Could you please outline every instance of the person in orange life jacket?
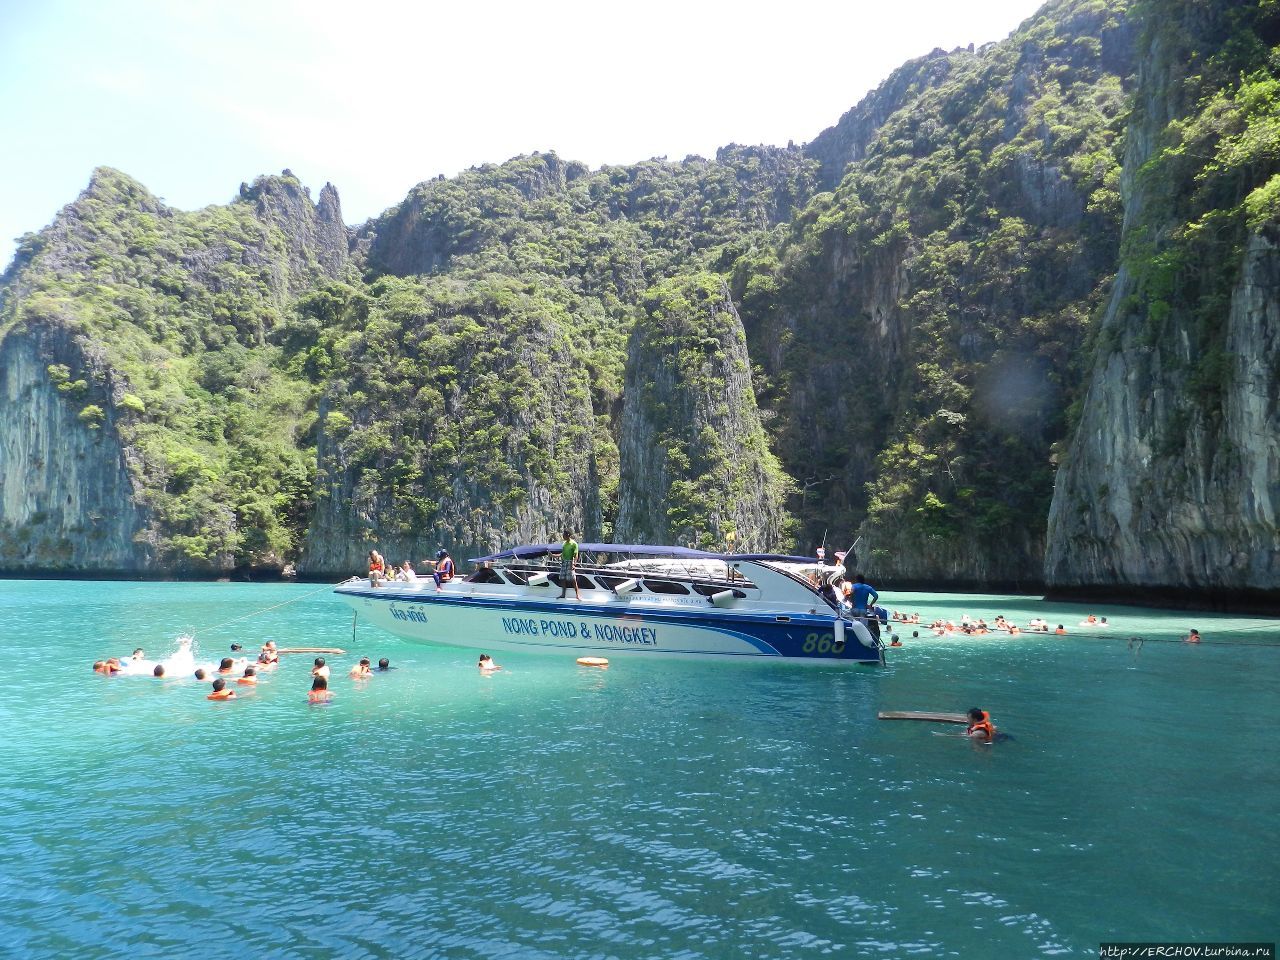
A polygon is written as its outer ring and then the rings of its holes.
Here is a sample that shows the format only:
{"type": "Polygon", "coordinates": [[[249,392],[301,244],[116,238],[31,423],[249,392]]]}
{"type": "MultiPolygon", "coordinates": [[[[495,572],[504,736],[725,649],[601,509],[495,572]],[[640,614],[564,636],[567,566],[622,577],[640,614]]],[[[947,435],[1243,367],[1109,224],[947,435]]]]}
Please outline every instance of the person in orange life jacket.
{"type": "Polygon", "coordinates": [[[381,580],[385,579],[387,575],[385,559],[375,550],[370,550],[368,561],[369,569],[369,579],[371,587],[378,587],[381,580]]]}
{"type": "Polygon", "coordinates": [[[237,679],[237,684],[252,685],[256,685],[258,681],[256,674],[256,670],[252,665],[245,668],[243,676],[237,679]]]}
{"type": "Polygon", "coordinates": [[[996,736],[996,727],[991,723],[990,716],[988,712],[975,707],[968,710],[969,723],[966,731],[966,735],[982,742],[989,743],[993,742],[996,736]]]}
{"type": "Polygon", "coordinates": [[[437,552],[433,575],[437,591],[441,590],[442,584],[454,580],[455,570],[454,563],[447,550],[442,549],[437,552]]]}
{"type": "Polygon", "coordinates": [[[237,698],[235,691],[227,688],[225,679],[219,678],[213,681],[212,687],[212,691],[207,697],[208,700],[225,700],[237,698]]]}

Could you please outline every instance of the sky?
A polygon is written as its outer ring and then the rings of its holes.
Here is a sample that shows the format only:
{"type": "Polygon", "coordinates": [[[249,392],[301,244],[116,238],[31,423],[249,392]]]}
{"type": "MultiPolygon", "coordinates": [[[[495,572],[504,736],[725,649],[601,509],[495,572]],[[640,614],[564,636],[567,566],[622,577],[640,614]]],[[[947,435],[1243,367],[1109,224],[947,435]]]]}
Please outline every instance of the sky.
{"type": "Polygon", "coordinates": [[[231,201],[241,182],[289,167],[316,196],[326,180],[337,186],[347,223],[360,223],[397,203],[419,181],[538,150],[597,166],[658,157],[710,156],[724,143],[805,143],[834,122],[904,61],[931,51],[1002,39],[1040,6],[1040,0],[779,0],[771,4],[693,0],[486,2],[278,0],[0,0],[0,263],[9,263],[17,236],[43,227],[85,187],[95,166],[117,167],[181,210],[231,201]]]}

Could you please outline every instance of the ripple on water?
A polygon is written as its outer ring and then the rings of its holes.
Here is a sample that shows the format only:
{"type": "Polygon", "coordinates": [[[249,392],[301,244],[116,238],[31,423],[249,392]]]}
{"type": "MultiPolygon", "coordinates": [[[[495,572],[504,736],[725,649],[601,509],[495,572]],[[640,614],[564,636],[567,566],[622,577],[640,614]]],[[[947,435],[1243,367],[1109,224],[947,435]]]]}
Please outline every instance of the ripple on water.
{"type": "Polygon", "coordinates": [[[1083,955],[1109,936],[1265,939],[1279,920],[1273,900],[1280,846],[1269,824],[1280,787],[1272,749],[1271,709],[1280,694],[1274,650],[1149,645],[1140,652],[1094,640],[926,641],[897,651],[890,668],[838,672],[622,662],[589,675],[553,658],[508,658],[502,675],[478,678],[472,652],[421,648],[366,629],[350,644],[350,617],[324,594],[245,623],[244,633],[197,637],[201,656],[218,656],[229,642],[352,646],[351,654],[389,655],[398,669],[360,686],[348,682],[336,657],[333,706],[307,708],[308,658],[292,658],[239,702],[210,705],[195,680],[105,679],[88,672],[92,659],[142,645],[156,657],[182,633],[313,589],[240,585],[0,584],[1,621],[43,642],[21,647],[29,669],[0,673],[0,725],[13,775],[0,784],[0,937],[21,956],[204,956],[212,943],[252,956],[644,957],[981,956],[1083,955]],[[878,709],[959,709],[984,704],[1016,741],[984,749],[918,724],[877,722],[878,709]],[[1216,731],[1183,720],[1206,702],[1221,707],[1216,731]]]}

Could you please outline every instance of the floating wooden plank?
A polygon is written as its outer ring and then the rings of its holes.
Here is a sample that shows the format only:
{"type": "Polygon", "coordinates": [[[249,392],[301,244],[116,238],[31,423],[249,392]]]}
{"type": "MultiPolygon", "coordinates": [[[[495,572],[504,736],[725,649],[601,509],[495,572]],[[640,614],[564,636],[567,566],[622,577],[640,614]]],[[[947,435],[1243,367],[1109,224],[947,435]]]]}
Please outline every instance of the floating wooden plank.
{"type": "Polygon", "coordinates": [[[344,655],[346,651],[340,648],[310,647],[299,647],[295,648],[278,648],[277,653],[282,655],[287,654],[319,654],[344,655]]]}
{"type": "Polygon", "coordinates": [[[886,711],[878,713],[878,718],[884,720],[910,720],[946,723],[965,724],[970,722],[968,716],[962,713],[946,713],[911,711],[886,711]]]}

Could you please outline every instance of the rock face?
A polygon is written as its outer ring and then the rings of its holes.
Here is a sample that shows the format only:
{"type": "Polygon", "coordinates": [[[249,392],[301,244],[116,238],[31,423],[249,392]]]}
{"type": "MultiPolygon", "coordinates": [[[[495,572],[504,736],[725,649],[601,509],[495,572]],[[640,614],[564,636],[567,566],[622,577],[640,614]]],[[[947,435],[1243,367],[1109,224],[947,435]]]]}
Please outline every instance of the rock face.
{"type": "Polygon", "coordinates": [[[38,234],[24,238],[0,288],[0,428],[4,433],[1,570],[54,570],[80,573],[206,576],[259,565],[281,567],[290,541],[288,510],[278,510],[275,497],[298,498],[296,460],[300,454],[279,443],[296,431],[307,392],[283,388],[266,341],[295,292],[346,272],[346,236],[335,191],[327,186],[315,206],[292,176],[259,179],[238,203],[192,212],[172,210],[122,172],[100,167],[83,193],[38,234]]]}
{"type": "Polygon", "coordinates": [[[68,329],[42,325],[0,340],[0,570],[57,570],[115,575],[146,568],[151,558],[145,545],[137,540],[147,526],[122,451],[109,385],[110,372],[99,358],[90,358],[68,329]]]}
{"type": "Polygon", "coordinates": [[[1057,592],[1149,594],[1165,602],[1181,598],[1200,605],[1280,595],[1280,244],[1257,234],[1250,237],[1226,315],[1227,387],[1216,410],[1199,409],[1189,395],[1190,338],[1179,337],[1155,347],[1141,342],[1141,324],[1133,329],[1120,306],[1132,286],[1128,275],[1121,276],[1105,322],[1118,332],[1115,347],[1097,360],[1082,420],[1059,478],[1050,518],[1045,580],[1057,592]]]}
{"type": "Polygon", "coordinates": [[[288,268],[286,283],[289,294],[295,295],[312,286],[319,280],[340,278],[347,264],[349,242],[336,189],[329,182],[321,189],[318,202],[312,203],[309,190],[287,169],[281,176],[260,177],[249,187],[241,187],[241,198],[253,204],[256,218],[263,224],[277,228],[287,244],[287,258],[282,265],[288,268]]]}
{"type": "Polygon", "coordinates": [[[786,484],[769,447],[757,412],[743,327],[726,285],[713,275],[703,274],[662,283],[647,294],[630,340],[620,444],[621,492],[615,539],[625,543],[666,543],[754,552],[782,549],[786,484]]]}
{"type": "Polygon", "coordinates": [[[515,159],[499,168],[489,164],[464,173],[457,178],[425,181],[414,188],[400,205],[379,217],[368,246],[368,262],[377,270],[400,276],[437,273],[446,269],[456,257],[478,251],[497,237],[501,222],[525,204],[564,192],[570,183],[588,172],[584,164],[562,161],[556,154],[536,154],[515,159]]]}
{"type": "Polygon", "coordinates": [[[775,252],[741,260],[734,276],[753,361],[763,368],[761,399],[782,464],[801,487],[797,507],[801,542],[817,544],[827,530],[846,544],[858,534],[865,572],[896,583],[1037,585],[1044,546],[1044,522],[1052,489],[1051,450],[1062,437],[1085,346],[1086,319],[1114,268],[1120,217],[1115,185],[1126,76],[1111,65],[1132,65],[1132,36],[1124,21],[1124,4],[1050,3],[1008,39],[976,51],[936,52],[905,66],[805,150],[822,162],[824,184],[839,186],[809,203],[775,252]]]}
{"type": "Polygon", "coordinates": [[[523,542],[548,542],[568,528],[590,541],[599,538],[601,518],[593,445],[594,423],[589,389],[566,333],[572,319],[519,283],[490,281],[469,286],[440,282],[419,287],[408,281],[372,313],[378,318],[348,344],[342,369],[323,396],[317,454],[319,469],[315,513],[307,534],[300,572],[313,577],[340,577],[365,570],[368,550],[377,548],[392,562],[428,560],[442,547],[458,558],[523,542]],[[404,379],[387,373],[395,365],[411,365],[404,379]]]}
{"type": "Polygon", "coordinates": [[[1125,163],[1125,243],[1131,252],[1118,274],[1106,311],[1082,416],[1058,477],[1050,515],[1044,578],[1056,593],[1145,595],[1195,605],[1280,602],[1280,232],[1274,212],[1248,203],[1280,168],[1251,159],[1244,170],[1229,169],[1233,128],[1249,130],[1248,95],[1232,89],[1251,73],[1248,63],[1197,62],[1196,49],[1224,50],[1230,23],[1224,11],[1171,2],[1159,5],[1163,23],[1149,31],[1125,163]],[[1195,196],[1221,189],[1213,232],[1186,229],[1200,215],[1195,196]],[[1218,169],[1187,169],[1182,155],[1212,156],[1217,148],[1218,169]],[[1228,85],[1203,101],[1202,78],[1224,73],[1228,85]],[[1208,135],[1195,112],[1206,101],[1215,119],[1208,135]],[[1238,203],[1257,212],[1247,223],[1238,203]],[[1178,180],[1201,184],[1195,193],[1178,180]],[[1213,179],[1223,167],[1225,186],[1213,179]],[[1208,151],[1196,140],[1211,137],[1208,151]]]}
{"type": "Polygon", "coordinates": [[[964,57],[973,51],[955,51],[952,55],[935,48],[929,55],[912,60],[897,69],[875,90],[842,116],[837,124],[823,131],[804,147],[804,153],[820,162],[819,182],[821,190],[833,190],[839,185],[849,164],[861,161],[866,155],[867,148],[892,114],[924,90],[938,86],[951,75],[954,57],[964,57]]]}

